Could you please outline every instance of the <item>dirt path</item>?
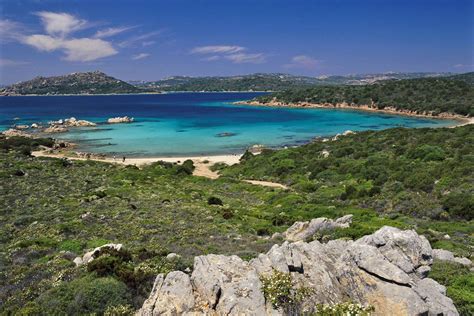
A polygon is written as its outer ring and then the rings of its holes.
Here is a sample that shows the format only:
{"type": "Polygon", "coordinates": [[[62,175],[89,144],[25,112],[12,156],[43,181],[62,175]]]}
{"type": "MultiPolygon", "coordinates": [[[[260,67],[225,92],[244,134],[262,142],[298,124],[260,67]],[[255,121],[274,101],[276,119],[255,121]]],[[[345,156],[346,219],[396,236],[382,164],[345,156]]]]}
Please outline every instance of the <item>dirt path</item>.
{"type": "MultiPolygon", "coordinates": [[[[126,165],[132,165],[141,166],[158,161],[163,161],[175,163],[181,163],[189,159],[193,161],[195,168],[193,175],[204,177],[211,179],[216,179],[220,177],[219,173],[210,169],[211,166],[217,163],[224,163],[228,165],[238,164],[240,156],[236,155],[207,156],[195,157],[165,157],[143,158],[128,158],[123,161],[119,158],[115,159],[109,157],[103,158],[92,157],[88,159],[83,157],[69,157],[61,153],[51,153],[44,151],[35,151],[31,154],[36,157],[66,158],[72,160],[90,160],[102,162],[126,165]]],[[[248,180],[241,180],[244,182],[250,183],[250,184],[283,189],[288,189],[288,187],[282,184],[268,181],[248,180]]]]}
{"type": "Polygon", "coordinates": [[[266,181],[252,180],[241,180],[243,181],[251,184],[263,186],[276,188],[287,189],[289,188],[285,185],[279,183],[266,181]]]}

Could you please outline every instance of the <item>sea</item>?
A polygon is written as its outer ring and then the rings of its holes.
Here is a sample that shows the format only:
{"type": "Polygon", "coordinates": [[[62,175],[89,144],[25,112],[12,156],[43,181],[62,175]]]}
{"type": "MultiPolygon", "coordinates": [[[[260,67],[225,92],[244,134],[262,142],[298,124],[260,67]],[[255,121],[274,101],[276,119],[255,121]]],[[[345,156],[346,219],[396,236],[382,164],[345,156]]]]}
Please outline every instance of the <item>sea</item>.
{"type": "Polygon", "coordinates": [[[419,128],[424,127],[442,127],[454,125],[455,121],[385,114],[343,109],[306,109],[234,105],[236,101],[249,100],[262,94],[260,93],[168,93],[162,94],[75,96],[34,96],[0,97],[0,130],[5,130],[16,124],[46,123],[49,121],[73,117],[98,123],[97,127],[71,128],[69,132],[53,134],[52,137],[73,142],[79,144],[77,150],[112,155],[126,155],[130,157],[171,157],[228,154],[238,154],[244,152],[246,148],[257,144],[272,148],[302,145],[317,137],[330,137],[348,130],[352,131],[377,130],[399,127],[419,128]],[[135,119],[133,123],[123,124],[106,124],[108,117],[129,116],[135,119]]]}

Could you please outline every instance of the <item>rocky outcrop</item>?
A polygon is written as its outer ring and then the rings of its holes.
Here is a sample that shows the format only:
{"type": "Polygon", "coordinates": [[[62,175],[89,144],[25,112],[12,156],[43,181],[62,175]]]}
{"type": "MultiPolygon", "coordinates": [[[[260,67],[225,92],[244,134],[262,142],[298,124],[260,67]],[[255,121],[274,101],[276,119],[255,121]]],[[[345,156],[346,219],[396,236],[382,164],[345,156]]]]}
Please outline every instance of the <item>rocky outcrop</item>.
{"type": "Polygon", "coordinates": [[[106,248],[113,249],[117,251],[121,250],[123,245],[121,244],[117,244],[109,243],[111,244],[106,244],[96,248],[84,254],[83,257],[76,257],[73,261],[76,265],[77,266],[84,265],[82,264],[87,264],[94,260],[95,256],[102,250],[106,248]]]}
{"type": "Polygon", "coordinates": [[[32,135],[28,133],[21,130],[19,130],[11,128],[11,129],[6,130],[0,133],[7,137],[17,137],[15,136],[24,137],[32,137],[32,135]]]}
{"type": "Polygon", "coordinates": [[[107,123],[111,124],[120,123],[130,123],[134,121],[134,118],[132,117],[125,116],[123,117],[119,117],[109,118],[107,121],[107,123]]]}
{"type": "Polygon", "coordinates": [[[463,257],[455,257],[453,253],[447,250],[441,249],[433,249],[433,258],[442,261],[446,261],[456,263],[463,265],[467,267],[471,267],[472,265],[472,261],[467,258],[463,257]]]}
{"type": "Polygon", "coordinates": [[[283,233],[283,236],[286,240],[296,242],[294,241],[306,240],[314,235],[318,232],[326,231],[331,230],[337,228],[348,228],[352,221],[352,215],[347,215],[342,217],[335,220],[324,218],[317,218],[310,221],[302,222],[296,222],[283,233]]]}
{"type": "Polygon", "coordinates": [[[92,127],[96,126],[96,124],[92,122],[84,120],[77,120],[76,118],[72,117],[71,118],[56,120],[58,121],[53,121],[49,122],[49,127],[43,130],[43,132],[48,133],[56,133],[67,132],[69,127],[92,127]]]}
{"type": "Polygon", "coordinates": [[[410,230],[402,231],[396,228],[386,226],[374,233],[354,241],[344,240],[334,240],[324,244],[317,241],[307,242],[285,242],[281,245],[275,245],[267,252],[248,262],[236,256],[210,255],[195,257],[194,269],[191,275],[178,271],[157,277],[151,294],[137,315],[174,315],[178,314],[193,315],[283,315],[284,311],[273,307],[263,294],[261,277],[269,275],[275,270],[290,274],[294,287],[303,286],[311,290],[302,303],[304,310],[312,312],[317,304],[333,304],[350,300],[365,305],[372,305],[375,309],[374,315],[459,315],[451,299],[446,296],[446,288],[419,271],[428,271],[433,260],[431,247],[426,238],[410,230]]]}

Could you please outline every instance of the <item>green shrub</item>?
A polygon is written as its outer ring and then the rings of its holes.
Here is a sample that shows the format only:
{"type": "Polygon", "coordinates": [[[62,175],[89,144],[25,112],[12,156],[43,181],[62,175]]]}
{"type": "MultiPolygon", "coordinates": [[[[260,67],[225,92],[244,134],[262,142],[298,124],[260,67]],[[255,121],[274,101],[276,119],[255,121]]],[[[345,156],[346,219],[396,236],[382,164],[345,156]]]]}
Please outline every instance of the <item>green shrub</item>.
{"type": "Polygon", "coordinates": [[[176,173],[179,174],[188,175],[192,175],[193,172],[195,168],[193,161],[188,159],[188,160],[185,161],[180,165],[176,167],[176,173]]]}
{"type": "Polygon", "coordinates": [[[466,267],[460,264],[440,261],[435,261],[431,268],[429,275],[429,277],[437,281],[441,284],[447,287],[447,294],[453,301],[458,310],[461,315],[470,315],[474,309],[474,272],[472,272],[466,267]]]}
{"type": "Polygon", "coordinates": [[[270,302],[275,309],[283,309],[287,314],[294,315],[300,314],[303,301],[311,295],[313,291],[312,289],[304,287],[294,287],[291,274],[278,271],[279,270],[273,270],[272,274],[268,276],[261,276],[262,287],[262,291],[266,300],[270,302]]]}
{"type": "Polygon", "coordinates": [[[64,240],[64,241],[60,243],[58,248],[61,250],[66,251],[70,251],[76,253],[80,253],[82,250],[83,249],[82,244],[80,241],[76,240],[64,240]]]}
{"type": "Polygon", "coordinates": [[[223,203],[222,200],[219,198],[214,196],[210,196],[212,197],[209,197],[207,201],[208,205],[221,205],[222,207],[223,203]]]}
{"type": "Polygon", "coordinates": [[[108,306],[104,313],[104,316],[131,316],[135,314],[135,310],[129,305],[119,305],[115,306],[108,306]]]}
{"type": "Polygon", "coordinates": [[[98,279],[91,275],[68,282],[62,282],[57,286],[47,291],[38,298],[37,302],[41,309],[43,315],[60,315],[67,314],[71,315],[90,314],[103,314],[109,306],[126,305],[131,304],[131,298],[130,293],[125,284],[111,277],[99,278],[98,279]]]}
{"type": "Polygon", "coordinates": [[[316,311],[315,315],[322,316],[369,316],[375,310],[373,306],[366,306],[356,303],[348,302],[336,304],[331,305],[323,304],[318,305],[316,311]]]}

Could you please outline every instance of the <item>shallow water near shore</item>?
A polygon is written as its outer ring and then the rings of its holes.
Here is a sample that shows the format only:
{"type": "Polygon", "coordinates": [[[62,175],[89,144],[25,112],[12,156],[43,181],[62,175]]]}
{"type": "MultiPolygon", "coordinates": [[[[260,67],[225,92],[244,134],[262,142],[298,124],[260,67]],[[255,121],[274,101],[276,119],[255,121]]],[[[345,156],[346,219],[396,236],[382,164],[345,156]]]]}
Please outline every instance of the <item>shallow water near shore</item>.
{"type": "Polygon", "coordinates": [[[0,97],[0,130],[4,130],[15,124],[27,124],[74,117],[99,123],[98,127],[71,128],[69,132],[51,135],[54,137],[78,143],[77,150],[117,155],[124,155],[138,157],[204,155],[242,153],[246,148],[255,144],[261,144],[270,147],[292,146],[306,143],[317,136],[329,136],[346,131],[378,130],[396,127],[442,127],[457,124],[452,120],[444,120],[365,112],[356,110],[279,108],[235,105],[231,102],[251,99],[261,93],[175,93],[171,94],[137,95],[26,97],[0,97]],[[136,122],[128,124],[104,124],[107,118],[126,115],[134,117],[136,122]]]}

